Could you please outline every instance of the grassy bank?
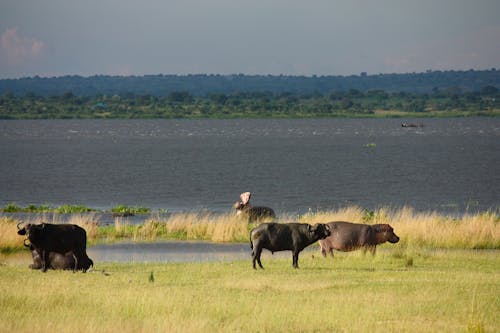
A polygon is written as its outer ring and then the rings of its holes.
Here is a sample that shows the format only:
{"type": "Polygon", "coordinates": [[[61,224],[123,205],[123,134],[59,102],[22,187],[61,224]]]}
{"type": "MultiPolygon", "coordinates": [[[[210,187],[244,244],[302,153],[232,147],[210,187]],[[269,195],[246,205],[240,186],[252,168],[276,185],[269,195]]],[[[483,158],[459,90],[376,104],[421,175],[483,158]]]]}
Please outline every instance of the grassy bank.
{"type": "Polygon", "coordinates": [[[96,263],[97,270],[86,274],[63,271],[51,271],[44,273],[29,270],[25,261],[13,261],[0,266],[0,332],[255,332],[496,332],[500,327],[498,312],[500,305],[500,258],[498,250],[421,250],[404,253],[413,258],[411,262],[404,258],[396,248],[389,247],[373,257],[357,253],[339,254],[335,259],[301,256],[301,269],[292,270],[289,259],[266,259],[266,270],[253,271],[249,261],[171,264],[124,264],[96,263]]]}
{"type": "MultiPolygon", "coordinates": [[[[94,212],[107,212],[82,205],[63,205],[55,207],[45,204],[40,205],[30,204],[23,207],[18,205],[14,203],[10,203],[2,208],[0,208],[0,212],[11,213],[44,213],[67,214],[72,214],[94,212]]],[[[111,208],[110,212],[114,213],[127,214],[149,214],[151,210],[149,208],[137,206],[138,207],[133,207],[125,205],[118,205],[112,208],[111,208]]]]}
{"type": "MultiPolygon", "coordinates": [[[[434,212],[416,212],[410,208],[395,209],[383,208],[373,211],[367,211],[357,207],[349,207],[337,210],[313,212],[299,216],[279,216],[279,220],[283,222],[297,221],[311,224],[339,220],[361,223],[390,223],[401,238],[398,247],[466,249],[500,249],[500,215],[495,211],[467,214],[459,218],[444,215],[434,212]]],[[[80,225],[87,230],[89,244],[108,242],[126,239],[134,241],[152,241],[160,239],[185,240],[200,240],[218,242],[247,242],[249,231],[253,226],[233,214],[185,213],[173,214],[166,217],[150,217],[141,225],[132,225],[124,223],[124,219],[116,218],[113,225],[100,226],[98,214],[73,214],[68,222],[80,225]]],[[[52,218],[40,217],[26,221],[17,220],[10,218],[0,218],[0,253],[8,253],[23,249],[22,238],[16,234],[16,224],[20,222],[33,223],[49,222],[58,223],[56,214],[52,218]]]]}

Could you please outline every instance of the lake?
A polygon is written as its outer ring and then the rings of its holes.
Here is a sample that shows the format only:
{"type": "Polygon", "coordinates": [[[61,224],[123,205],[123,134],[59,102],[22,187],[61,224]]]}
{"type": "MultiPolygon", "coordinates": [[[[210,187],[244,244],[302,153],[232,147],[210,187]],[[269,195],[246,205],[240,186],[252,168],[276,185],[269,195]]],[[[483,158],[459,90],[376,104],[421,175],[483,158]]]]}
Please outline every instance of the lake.
{"type": "Polygon", "coordinates": [[[99,209],[108,209],[119,204],[164,209],[170,212],[206,210],[216,212],[229,212],[242,191],[251,191],[253,205],[268,205],[280,213],[303,213],[309,210],[325,210],[354,205],[369,209],[385,206],[398,207],[409,205],[419,211],[435,210],[446,213],[474,212],[499,207],[500,194],[500,118],[452,118],[448,119],[328,119],[238,120],[28,120],[22,121],[0,120],[0,205],[15,204],[84,205],[99,209]],[[401,127],[403,122],[420,124],[424,127],[401,127]]]}

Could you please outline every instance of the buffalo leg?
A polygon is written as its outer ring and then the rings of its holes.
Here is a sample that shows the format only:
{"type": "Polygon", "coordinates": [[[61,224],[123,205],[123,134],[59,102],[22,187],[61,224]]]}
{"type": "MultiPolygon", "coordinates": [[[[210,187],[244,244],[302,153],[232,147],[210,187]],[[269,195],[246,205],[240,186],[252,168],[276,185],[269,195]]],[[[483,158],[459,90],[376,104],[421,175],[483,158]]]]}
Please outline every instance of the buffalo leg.
{"type": "Polygon", "coordinates": [[[327,253],[327,250],[321,245],[320,244],[321,249],[321,253],[323,257],[326,257],[327,253]]]}
{"type": "Polygon", "coordinates": [[[86,253],[85,249],[82,250],[78,249],[78,250],[73,252],[73,256],[75,260],[75,264],[74,269],[75,273],[78,268],[78,265],[81,261],[81,263],[84,263],[84,258],[87,256],[86,253]]]}
{"type": "Polygon", "coordinates": [[[49,251],[45,250],[43,250],[42,253],[42,272],[46,272],[48,268],[48,265],[50,261],[49,255],[49,251]]]}
{"type": "Polygon", "coordinates": [[[298,263],[299,251],[294,251],[293,254],[293,267],[295,268],[299,268],[298,265],[298,263]]]}
{"type": "Polygon", "coordinates": [[[78,267],[78,259],[74,253],[73,251],[72,253],[72,257],[74,258],[75,264],[74,262],[73,272],[77,272],[76,271],[78,267]]]}
{"type": "Polygon", "coordinates": [[[262,267],[263,269],[260,258],[262,252],[262,248],[258,245],[254,247],[252,262],[253,268],[256,269],[256,261],[261,269],[262,267]]]}
{"type": "Polygon", "coordinates": [[[257,258],[257,262],[260,268],[263,269],[263,267],[261,262],[261,258],[262,248],[259,253],[257,258]]]}

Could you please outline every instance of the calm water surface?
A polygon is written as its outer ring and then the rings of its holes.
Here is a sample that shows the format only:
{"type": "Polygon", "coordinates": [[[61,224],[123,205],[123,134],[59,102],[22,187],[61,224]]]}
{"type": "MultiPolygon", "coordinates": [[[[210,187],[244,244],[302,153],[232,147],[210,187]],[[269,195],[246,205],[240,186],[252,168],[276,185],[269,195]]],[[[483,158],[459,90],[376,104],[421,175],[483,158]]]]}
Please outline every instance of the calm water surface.
{"type": "MultiPolygon", "coordinates": [[[[88,255],[96,262],[197,262],[220,261],[229,261],[251,259],[251,250],[249,244],[223,244],[204,242],[174,241],[161,241],[152,243],[136,243],[126,242],[122,243],[97,245],[89,247],[87,251],[88,255]]],[[[291,257],[289,250],[287,254],[291,257]]]]}
{"type": "Polygon", "coordinates": [[[254,205],[268,205],[283,213],[296,213],[354,205],[371,209],[383,206],[399,207],[407,204],[418,210],[433,210],[456,213],[481,210],[498,207],[500,199],[500,118],[458,118],[454,119],[354,119],[276,120],[78,120],[0,121],[0,205],[15,203],[19,205],[36,204],[80,204],[106,210],[118,204],[146,206],[155,209],[167,209],[172,212],[186,210],[231,211],[231,205],[243,191],[252,191],[254,205]],[[401,122],[423,123],[424,127],[402,128],[401,122]]]}

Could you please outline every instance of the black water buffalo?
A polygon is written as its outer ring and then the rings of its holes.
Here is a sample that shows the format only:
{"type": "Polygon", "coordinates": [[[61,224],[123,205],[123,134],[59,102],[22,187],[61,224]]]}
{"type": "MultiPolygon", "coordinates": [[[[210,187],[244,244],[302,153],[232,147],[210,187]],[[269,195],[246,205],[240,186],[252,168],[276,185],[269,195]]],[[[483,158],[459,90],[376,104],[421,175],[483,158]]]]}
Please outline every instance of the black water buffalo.
{"type": "Polygon", "coordinates": [[[293,267],[298,269],[298,260],[299,254],[303,249],[317,241],[330,235],[329,227],[324,224],[317,224],[313,226],[308,224],[296,223],[278,224],[280,223],[264,223],[251,230],[250,235],[250,239],[252,251],[252,260],[253,268],[256,269],[256,261],[261,268],[263,268],[260,258],[263,249],[267,249],[273,253],[278,251],[291,250],[293,255],[293,267]]]}
{"type": "MultiPolygon", "coordinates": [[[[48,268],[55,270],[74,270],[76,262],[72,252],[69,252],[65,254],[54,252],[49,252],[49,261],[48,268]]],[[[39,251],[31,244],[26,244],[25,242],[25,246],[29,248],[32,254],[33,264],[28,266],[32,269],[41,269],[43,265],[42,262],[42,258],[39,251]]],[[[89,269],[93,264],[93,262],[89,257],[88,260],[80,260],[77,265],[76,269],[85,271],[89,269]]]]}
{"type": "Polygon", "coordinates": [[[348,252],[361,248],[366,252],[369,249],[373,256],[376,251],[376,246],[386,242],[395,243],[399,242],[399,238],[394,232],[393,228],[388,224],[378,224],[370,225],[339,221],[326,223],[330,229],[331,235],[326,238],[319,241],[322,255],[325,256],[329,252],[333,257],[333,250],[348,252]]]}
{"type": "Polygon", "coordinates": [[[252,206],[249,201],[251,196],[251,192],[245,192],[240,195],[240,201],[238,201],[233,204],[233,208],[236,209],[238,215],[242,214],[248,217],[248,221],[251,223],[266,219],[274,219],[276,216],[274,211],[272,208],[263,206],[252,206]]]}
{"type": "Polygon", "coordinates": [[[89,267],[94,262],[87,256],[86,249],[86,231],[82,228],[73,224],[55,224],[43,223],[41,224],[28,224],[23,227],[18,230],[18,235],[26,235],[33,248],[39,255],[41,263],[41,268],[44,273],[50,266],[50,253],[57,253],[65,256],[69,254],[73,257],[74,261],[73,271],[75,271],[79,268],[89,267]]]}

